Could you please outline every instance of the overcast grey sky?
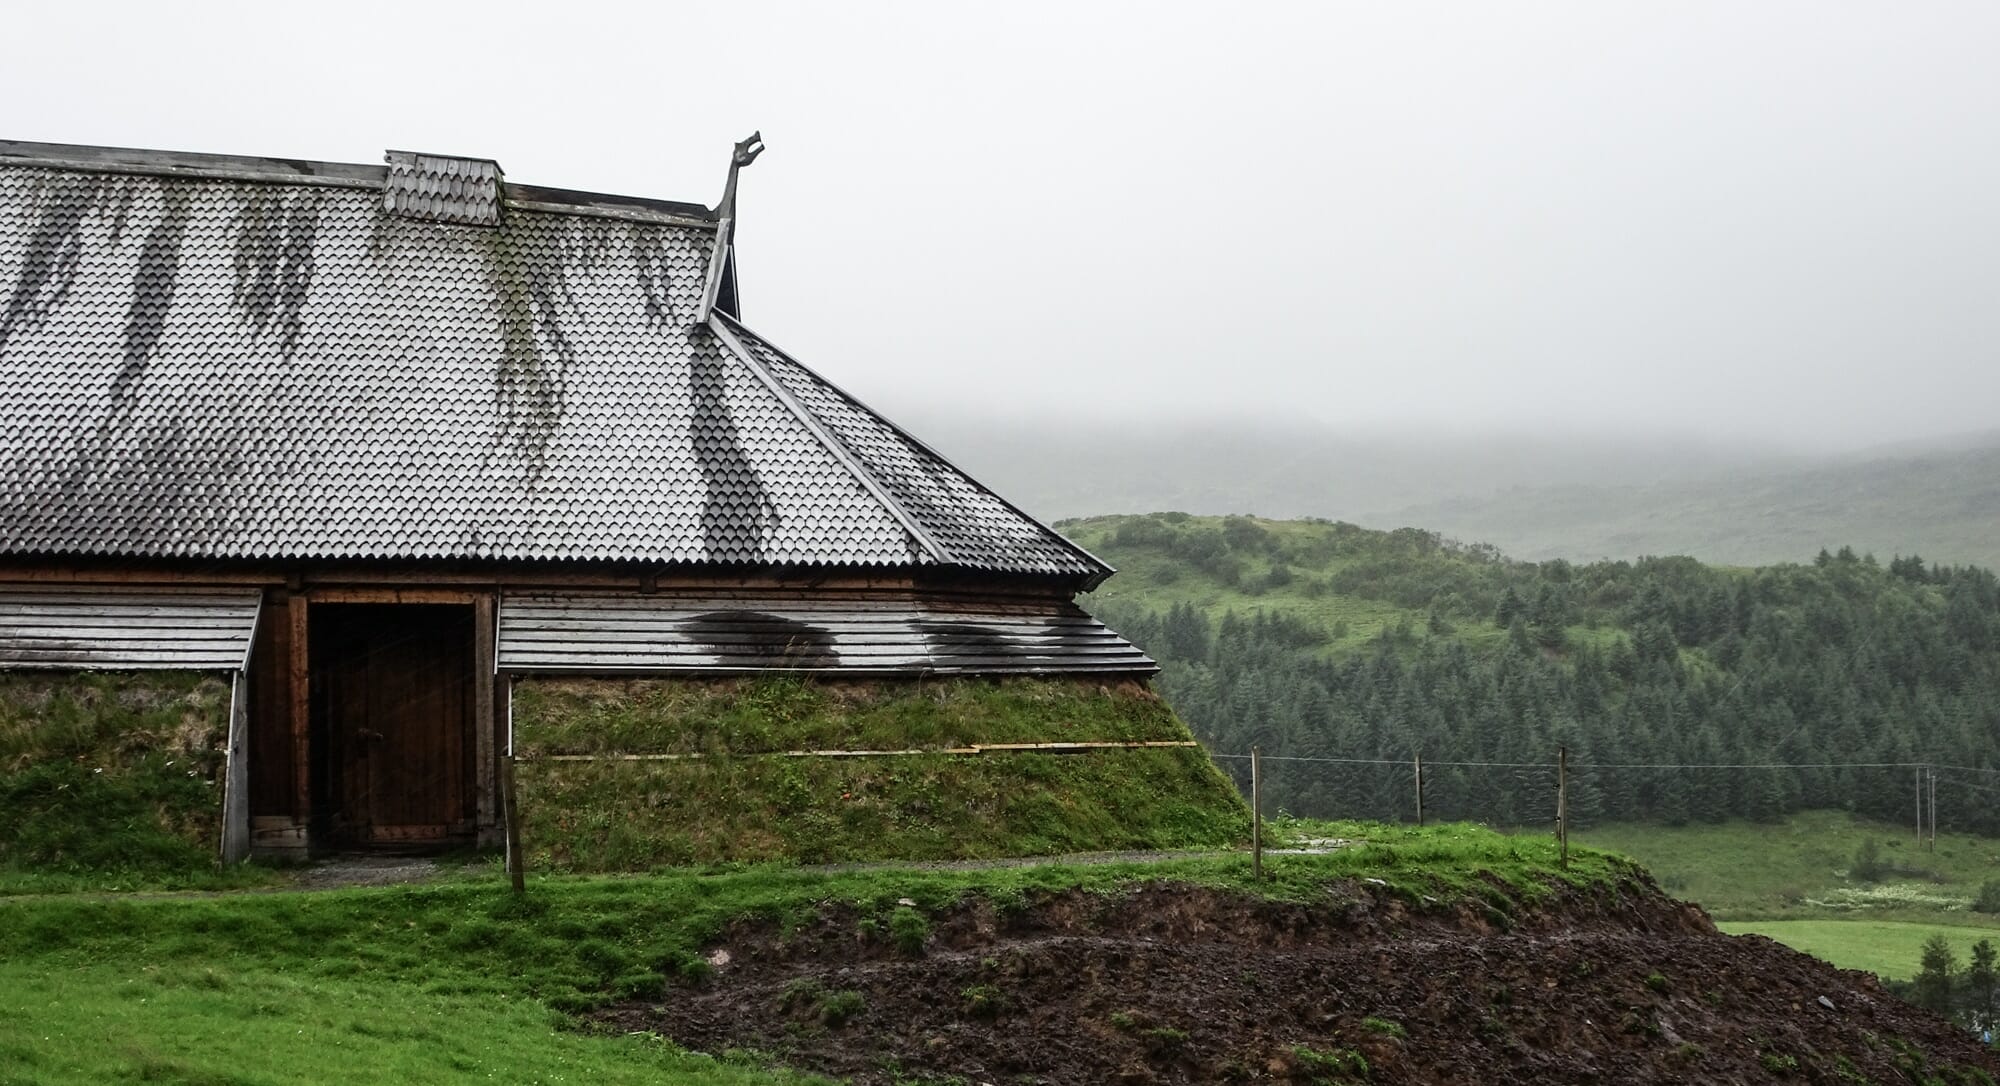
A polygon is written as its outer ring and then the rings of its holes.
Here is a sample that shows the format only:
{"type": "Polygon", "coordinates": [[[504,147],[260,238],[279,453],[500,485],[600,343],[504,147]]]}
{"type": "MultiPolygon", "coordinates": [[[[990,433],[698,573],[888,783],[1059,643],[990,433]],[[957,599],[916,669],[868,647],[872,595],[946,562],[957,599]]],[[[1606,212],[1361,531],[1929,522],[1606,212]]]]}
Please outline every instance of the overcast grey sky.
{"type": "Polygon", "coordinates": [[[80,1],[10,11],[8,63],[0,67],[0,137],[370,162],[390,147],[495,157],[520,182],[715,202],[733,141],[760,127],[770,148],[742,182],[741,266],[746,322],[891,414],[954,404],[1090,415],[1266,413],[1364,428],[1662,430],[1845,446],[2000,425],[2000,6],[1990,4],[1666,3],[1196,5],[708,4],[96,4],[80,1]]]}

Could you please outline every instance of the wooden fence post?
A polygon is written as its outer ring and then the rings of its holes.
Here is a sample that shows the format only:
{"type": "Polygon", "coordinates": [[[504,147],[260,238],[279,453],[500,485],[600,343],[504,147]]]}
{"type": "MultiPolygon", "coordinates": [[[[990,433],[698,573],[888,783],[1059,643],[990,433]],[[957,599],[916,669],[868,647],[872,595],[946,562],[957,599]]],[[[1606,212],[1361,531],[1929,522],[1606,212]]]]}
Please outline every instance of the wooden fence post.
{"type": "Polygon", "coordinates": [[[1928,844],[1929,851],[1936,852],[1937,829],[1936,794],[1937,776],[1934,768],[1929,768],[1927,772],[1928,782],[1928,803],[1930,830],[1928,844]]]}
{"type": "Polygon", "coordinates": [[[1251,752],[1251,795],[1253,810],[1253,878],[1261,880],[1262,876],[1261,801],[1261,767],[1260,748],[1253,744],[1251,752]]]}
{"type": "Polygon", "coordinates": [[[1567,746],[1559,746],[1557,813],[1557,832],[1560,854],[1560,864],[1566,870],[1568,865],[1567,775],[1567,746]]]}
{"type": "Polygon", "coordinates": [[[1422,828],[1425,823],[1424,800],[1423,771],[1420,752],[1414,755],[1415,786],[1416,819],[1417,827],[1422,828]]]}
{"type": "Polygon", "coordinates": [[[1924,798],[1923,771],[1921,767],[1915,770],[1916,798],[1916,829],[1917,843],[1922,846],[1924,839],[1924,798]]]}
{"type": "Polygon", "coordinates": [[[506,865],[512,891],[517,894],[524,893],[524,864],[515,778],[515,759],[511,748],[501,764],[502,799],[505,811],[506,865]]]}
{"type": "Polygon", "coordinates": [[[500,766],[500,784],[505,823],[506,865],[512,891],[517,895],[525,892],[524,862],[515,770],[515,745],[513,711],[513,679],[509,678],[507,689],[504,756],[500,766]]]}

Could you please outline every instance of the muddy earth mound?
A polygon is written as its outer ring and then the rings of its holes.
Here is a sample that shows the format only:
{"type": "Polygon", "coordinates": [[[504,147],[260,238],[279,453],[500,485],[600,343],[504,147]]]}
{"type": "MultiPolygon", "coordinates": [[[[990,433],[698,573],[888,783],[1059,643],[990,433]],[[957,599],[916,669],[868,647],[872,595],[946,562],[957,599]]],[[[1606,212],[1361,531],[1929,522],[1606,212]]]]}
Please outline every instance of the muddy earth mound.
{"type": "Polygon", "coordinates": [[[1760,937],[1719,935],[1705,915],[1637,877],[1618,887],[1562,891],[1525,905],[1499,887],[1461,902],[1405,901],[1369,883],[1339,883],[1313,904],[1274,903],[1209,889],[1157,884],[1115,895],[1070,891],[1001,908],[978,901],[930,918],[904,906],[877,915],[828,906],[802,929],[743,923],[712,948],[707,979],[669,991],[663,1001],[608,1006],[596,1018],[619,1031],[654,1031],[696,1051],[750,1051],[773,1061],[863,1083],[1484,1083],[1928,1082],[1991,1083],[2000,1063],[1970,1035],[1885,993],[1869,974],[1839,970],[1760,937]]]}

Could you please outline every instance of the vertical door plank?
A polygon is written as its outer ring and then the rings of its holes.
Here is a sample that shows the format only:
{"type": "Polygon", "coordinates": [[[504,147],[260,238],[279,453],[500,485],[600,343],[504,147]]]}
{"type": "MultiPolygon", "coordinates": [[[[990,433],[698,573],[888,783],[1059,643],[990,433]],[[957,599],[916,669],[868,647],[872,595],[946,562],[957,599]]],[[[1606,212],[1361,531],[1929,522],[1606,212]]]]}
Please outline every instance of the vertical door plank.
{"type": "Polygon", "coordinates": [[[308,659],[308,602],[304,594],[294,592],[288,599],[289,634],[287,679],[291,741],[293,794],[292,813],[302,826],[310,821],[312,804],[309,741],[311,719],[310,674],[308,659]]]}

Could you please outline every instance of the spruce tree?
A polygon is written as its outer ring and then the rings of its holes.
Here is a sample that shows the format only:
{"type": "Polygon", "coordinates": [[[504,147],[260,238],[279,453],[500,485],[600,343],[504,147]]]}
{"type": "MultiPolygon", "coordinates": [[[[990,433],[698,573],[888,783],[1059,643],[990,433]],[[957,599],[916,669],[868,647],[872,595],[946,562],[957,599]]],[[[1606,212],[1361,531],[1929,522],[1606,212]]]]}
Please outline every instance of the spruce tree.
{"type": "Polygon", "coordinates": [[[1973,945],[1971,960],[1962,979],[1961,996],[1971,1027],[1982,1030],[1989,1029],[1995,1024],[1996,994],[2000,994],[2000,975],[1996,975],[1996,949],[1990,939],[1981,939],[1973,945]]]}
{"type": "Polygon", "coordinates": [[[1949,1015],[1952,1009],[1956,967],[1955,956],[1946,937],[1941,934],[1934,934],[1923,944],[1919,970],[1913,981],[1912,1001],[1919,1006],[1943,1015],[1949,1015]]]}

